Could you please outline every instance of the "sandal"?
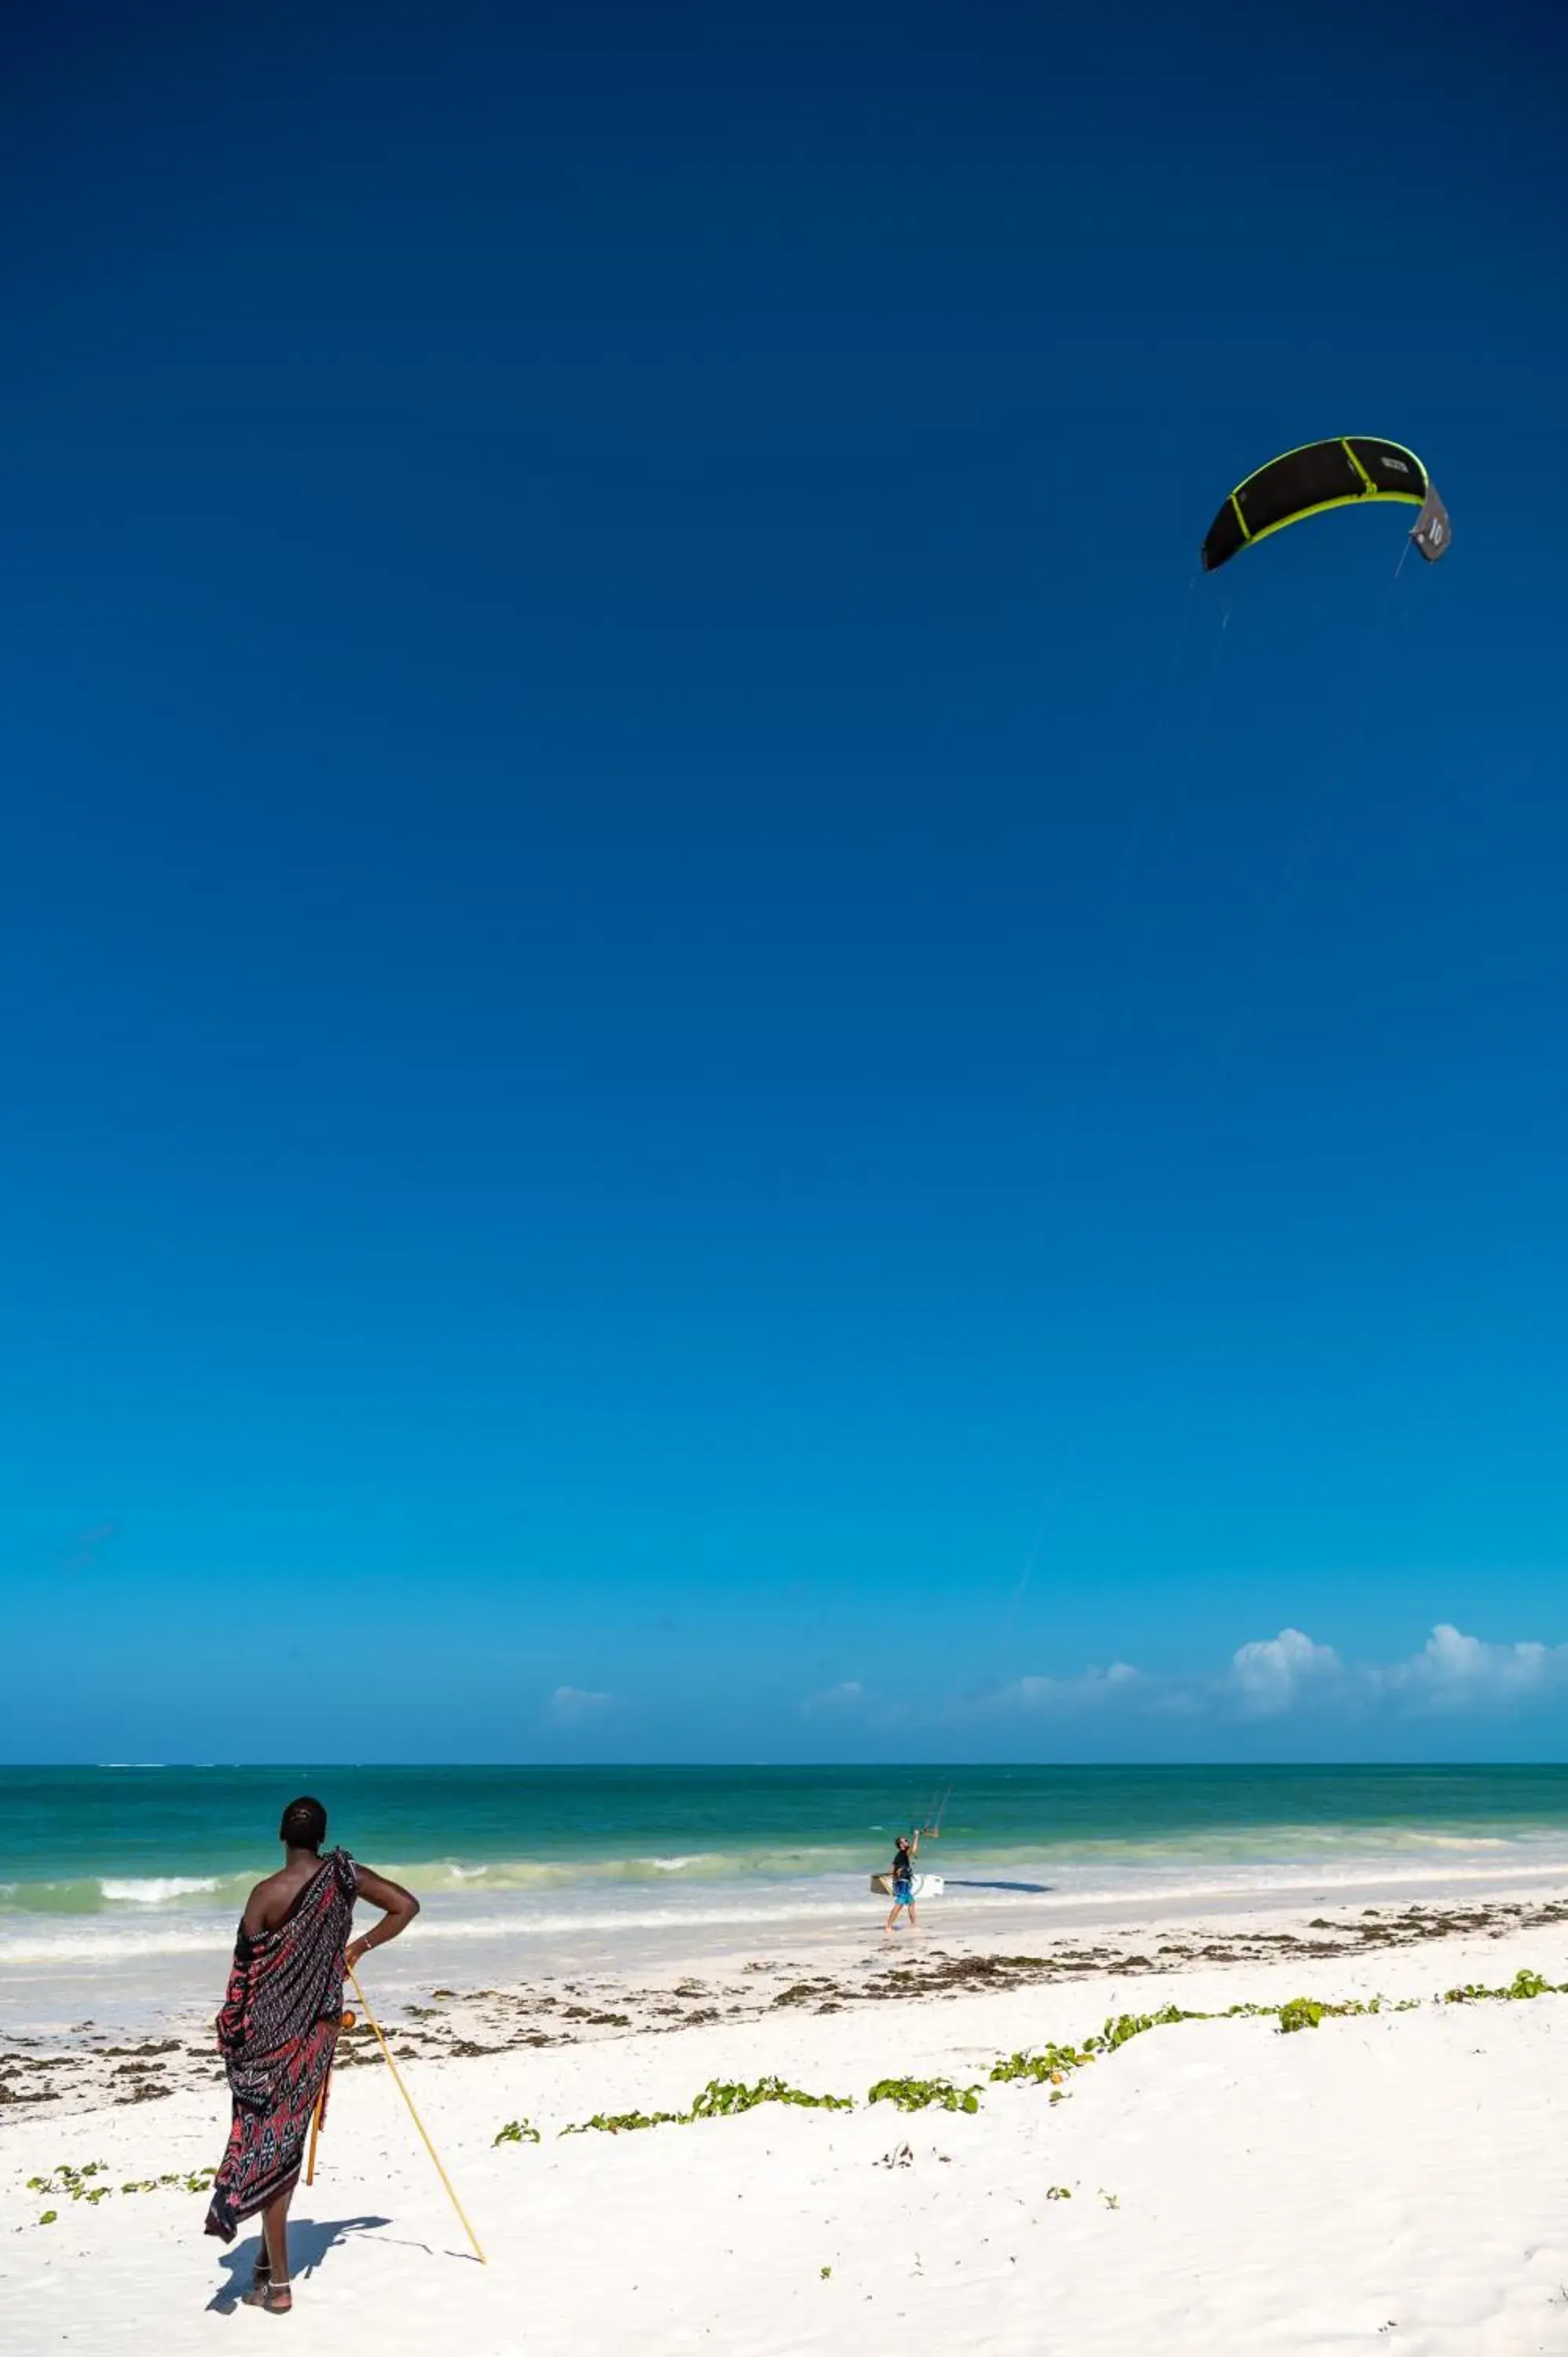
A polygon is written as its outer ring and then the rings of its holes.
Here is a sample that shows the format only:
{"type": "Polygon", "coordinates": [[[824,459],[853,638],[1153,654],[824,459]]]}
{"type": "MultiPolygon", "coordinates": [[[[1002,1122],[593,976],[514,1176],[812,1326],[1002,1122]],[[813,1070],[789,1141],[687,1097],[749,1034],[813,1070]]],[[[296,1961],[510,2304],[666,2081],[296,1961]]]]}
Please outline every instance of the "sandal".
{"type": "Polygon", "coordinates": [[[242,2296],[243,2303],[274,2314],[288,2314],[292,2308],[291,2286],[285,2281],[274,2283],[269,2273],[264,2275],[258,2271],[252,2279],[251,2287],[242,2296]]]}

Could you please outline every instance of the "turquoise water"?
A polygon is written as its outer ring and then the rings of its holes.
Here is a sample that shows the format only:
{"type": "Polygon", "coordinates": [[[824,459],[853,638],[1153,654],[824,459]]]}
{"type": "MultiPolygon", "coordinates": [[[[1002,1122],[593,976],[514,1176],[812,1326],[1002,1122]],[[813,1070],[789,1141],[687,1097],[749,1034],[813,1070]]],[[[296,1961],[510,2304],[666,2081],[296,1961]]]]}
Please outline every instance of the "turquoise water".
{"type": "Polygon", "coordinates": [[[1256,1904],[1323,1904],[1387,1893],[1568,1887],[1568,1768],[0,1768],[0,2024],[14,2029],[138,2020],[210,2010],[249,1884],[276,1864],[278,1812],[298,1792],[313,1792],[330,1809],[330,1837],[421,1893],[416,1930],[377,1957],[377,1984],[391,1996],[449,1981],[472,1987],[547,1973],[624,1973],[722,1954],[776,1954],[880,1928],[866,1877],[889,1860],[893,1833],[923,1819],[951,1784],[940,1836],[918,1859],[947,1878],[944,1898],[921,1921],[937,1932],[1048,1933],[1054,1921],[1124,1921],[1256,1904]]]}
{"type": "Polygon", "coordinates": [[[1568,1768],[838,1769],[203,1768],[0,1769],[0,1961],[27,1918],[134,1920],[145,1932],[158,1917],[234,1907],[252,1878],[275,1862],[279,1807],[298,1791],[314,1791],[330,1809],[331,1837],[427,1894],[478,1900],[508,1893],[610,1910],[703,1889],[812,1899],[884,1862],[893,1832],[930,1814],[950,1784],[934,1866],[976,1887],[1037,1884],[1064,1895],[1109,1879],[1118,1886],[1255,1887],[1304,1867],[1320,1874],[1354,1861],[1543,1862],[1568,1856],[1568,1768]]]}
{"type": "Polygon", "coordinates": [[[1048,1935],[1052,1924],[1410,1895],[1568,1887],[1568,1769],[1529,1767],[1441,1769],[756,1769],[199,1768],[0,1769],[0,2024],[14,2030],[189,2015],[214,2003],[245,1892],[279,1857],[274,1831],[283,1804],[307,1790],[329,1808],[332,1839],[416,1889],[424,1910],[411,1935],[378,1956],[377,1985],[392,1996],[445,1982],[490,1985],[542,1972],[636,1973],[659,1964],[876,1936],[882,1914],[867,1878],[888,1863],[894,1832],[929,1815],[950,1783],[940,1836],[920,1853],[947,1886],[923,1921],[934,1932],[1048,1935]]]}

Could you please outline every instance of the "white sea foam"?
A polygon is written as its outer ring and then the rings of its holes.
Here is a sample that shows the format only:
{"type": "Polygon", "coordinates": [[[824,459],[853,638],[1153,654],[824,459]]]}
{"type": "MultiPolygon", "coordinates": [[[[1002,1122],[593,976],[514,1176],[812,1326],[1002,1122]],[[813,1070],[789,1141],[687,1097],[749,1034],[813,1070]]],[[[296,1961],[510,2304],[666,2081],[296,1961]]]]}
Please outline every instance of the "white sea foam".
{"type": "MultiPolygon", "coordinates": [[[[1220,1878],[1058,1881],[1049,1889],[1003,1884],[992,1889],[952,1878],[947,1884],[946,1913],[961,1901],[964,1915],[1030,1908],[1046,1915],[1103,1909],[1115,1915],[1135,1907],[1157,1908],[1163,1914],[1187,1905],[1243,1908],[1399,1893],[1413,1895],[1425,1889],[1561,1884],[1568,1876],[1564,1864],[1513,1866],[1501,1877],[1495,1867],[1444,1868],[1424,1873],[1366,1858],[1337,1872],[1273,1871],[1220,1878]]],[[[446,1913],[433,1901],[419,1920],[422,1939],[589,1935],[603,1938],[628,1932],[860,1919],[866,1911],[864,1878],[858,1873],[832,1888],[736,1891],[731,1900],[693,1893],[689,1904],[561,1907],[499,1905],[488,1914],[446,1913]]]]}
{"type": "MultiPolygon", "coordinates": [[[[428,1893],[415,1938],[392,1951],[383,1973],[413,1985],[441,1951],[491,1976],[580,1961],[633,1971],[645,1955],[693,1957],[746,1936],[837,1935],[865,1921],[869,1903],[861,1872],[799,1879],[720,1883],[671,1879],[658,1887],[599,1883],[578,1889],[487,1888],[472,1878],[428,1893]]],[[[968,1861],[932,1910],[931,1928],[959,1931],[1024,1915],[1038,1926],[1161,1920],[1299,1905],[1515,1890],[1568,1883],[1568,1859],[1555,1843],[1556,1856],[1466,1862],[1361,1854],[1313,1867],[1303,1861],[1238,1868],[1217,1860],[1187,1861],[1186,1872],[1107,1871],[1105,1860],[1075,1869],[1038,1863],[1029,1882],[1019,1860],[1008,1860],[988,1886],[985,1863],[968,1861]]],[[[206,1987],[232,1945],[231,1890],[210,1878],[170,1877],[120,1885],[135,1898],[87,1913],[7,1911],[0,1919],[0,2013],[16,2019],[64,2004],[99,2018],[135,2020],[206,1987]]]]}
{"type": "Polygon", "coordinates": [[[0,1972],[10,1973],[19,1966],[45,1964],[56,1968],[79,1962],[105,1963],[119,1966],[129,1961],[189,1953],[224,1953],[232,1947],[233,1932],[231,1924],[203,1925],[199,1921],[186,1931],[166,1925],[139,1932],[105,1928],[93,1932],[74,1929],[52,1934],[41,1927],[18,1936],[0,1936],[0,1972]]]}
{"type": "MultiPolygon", "coordinates": [[[[381,1868],[424,1896],[445,1890],[486,1897],[506,1891],[519,1896],[548,1890],[602,1889],[645,1885],[654,1877],[679,1873],[708,1880],[748,1884],[758,1878],[755,1856],[715,1852],[547,1859],[497,1858],[473,1865],[449,1858],[379,1860],[381,1868]]],[[[845,1866],[843,1850],[825,1846],[791,1850],[789,1862],[798,1874],[830,1873],[845,1866]]]]}
{"type": "Polygon", "coordinates": [[[220,1886],[218,1878],[193,1878],[174,1876],[140,1878],[102,1878],[100,1882],[101,1895],[107,1901],[124,1901],[150,1906],[160,1904],[173,1899],[215,1893],[220,1886]]]}

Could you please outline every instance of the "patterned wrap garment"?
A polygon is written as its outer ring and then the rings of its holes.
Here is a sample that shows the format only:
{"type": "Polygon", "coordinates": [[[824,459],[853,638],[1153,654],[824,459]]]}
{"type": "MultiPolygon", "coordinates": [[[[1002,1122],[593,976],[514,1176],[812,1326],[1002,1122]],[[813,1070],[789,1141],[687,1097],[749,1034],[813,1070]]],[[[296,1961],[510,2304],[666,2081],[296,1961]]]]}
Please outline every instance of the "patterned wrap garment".
{"type": "Polygon", "coordinates": [[[230,2243],[242,2222],[292,2189],[299,2174],[307,2126],[332,2062],[341,2018],[345,1957],[357,1888],[357,1869],[346,1852],[336,1848],[324,1858],[282,1925],[252,1937],[241,1927],[218,2030],[234,2105],[229,2142],[216,2178],[204,2231],[230,2243]]]}

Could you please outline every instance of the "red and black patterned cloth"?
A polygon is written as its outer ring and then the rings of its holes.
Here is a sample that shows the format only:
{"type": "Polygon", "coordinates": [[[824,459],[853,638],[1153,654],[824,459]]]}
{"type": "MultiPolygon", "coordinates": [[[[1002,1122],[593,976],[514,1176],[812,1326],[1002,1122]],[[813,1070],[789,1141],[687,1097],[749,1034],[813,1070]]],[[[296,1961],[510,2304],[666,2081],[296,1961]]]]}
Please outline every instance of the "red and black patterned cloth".
{"type": "Polygon", "coordinates": [[[204,2231],[230,2243],[240,2224],[290,2190],[298,2177],[308,2125],[331,2063],[341,2019],[344,1963],[357,1888],[357,1870],[348,1853],[337,1848],[327,1856],[281,1926],[252,1937],[241,1930],[218,2029],[233,2101],[231,2133],[215,2182],[204,2231]]]}

